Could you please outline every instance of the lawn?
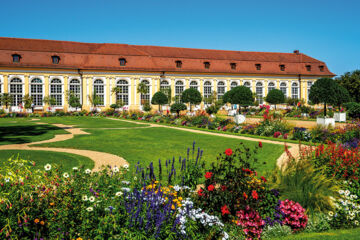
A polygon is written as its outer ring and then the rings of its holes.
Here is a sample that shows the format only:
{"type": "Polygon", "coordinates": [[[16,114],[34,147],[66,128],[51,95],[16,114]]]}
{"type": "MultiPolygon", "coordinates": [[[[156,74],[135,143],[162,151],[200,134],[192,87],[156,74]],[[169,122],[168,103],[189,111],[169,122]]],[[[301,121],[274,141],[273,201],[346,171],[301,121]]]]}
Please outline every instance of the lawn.
{"type": "Polygon", "coordinates": [[[61,165],[65,171],[70,171],[74,167],[79,167],[83,165],[86,168],[92,169],[94,166],[94,162],[90,159],[86,157],[78,155],[73,154],[56,152],[46,151],[39,151],[17,150],[0,150],[0,170],[3,164],[10,158],[15,159],[18,157],[22,159],[30,160],[36,162],[36,168],[41,169],[48,163],[52,165],[55,164],[61,165]]]}
{"type": "Polygon", "coordinates": [[[319,240],[356,240],[360,239],[360,228],[355,228],[357,229],[349,229],[343,230],[345,229],[326,231],[328,232],[316,233],[303,233],[291,235],[285,237],[277,238],[270,238],[273,240],[300,240],[304,239],[319,240]]]}

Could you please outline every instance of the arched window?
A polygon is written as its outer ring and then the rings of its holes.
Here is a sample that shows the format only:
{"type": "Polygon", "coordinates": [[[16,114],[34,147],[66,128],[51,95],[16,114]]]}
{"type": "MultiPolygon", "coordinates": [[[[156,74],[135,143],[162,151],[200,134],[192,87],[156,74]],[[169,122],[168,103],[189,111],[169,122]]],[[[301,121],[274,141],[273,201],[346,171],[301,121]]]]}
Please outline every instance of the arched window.
{"type": "Polygon", "coordinates": [[[232,89],[238,86],[238,83],[234,81],[232,83],[231,81],[230,89],[232,89]]]}
{"type": "Polygon", "coordinates": [[[105,88],[103,80],[99,79],[96,79],[94,82],[93,90],[96,95],[99,99],[99,105],[104,106],[105,92],[105,88]]]}
{"type": "Polygon", "coordinates": [[[42,106],[43,104],[43,84],[42,80],[38,78],[35,78],[31,80],[30,90],[30,94],[33,100],[33,104],[36,106],[42,106]]]}
{"type": "Polygon", "coordinates": [[[23,87],[22,80],[18,78],[13,78],[10,82],[10,94],[12,97],[12,106],[17,106],[22,103],[23,93],[23,87]]]}
{"type": "Polygon", "coordinates": [[[286,98],[287,96],[287,84],[285,82],[281,82],[280,85],[280,89],[283,93],[285,96],[286,98]]]}
{"type": "Polygon", "coordinates": [[[147,93],[145,94],[141,94],[141,103],[142,105],[146,103],[147,101],[149,104],[150,100],[150,82],[147,80],[142,80],[142,84],[143,83],[146,85],[147,89],[147,93]]]}
{"type": "Polygon", "coordinates": [[[52,79],[50,85],[50,97],[55,99],[55,106],[62,106],[62,98],[63,94],[62,83],[60,79],[52,79]]]}
{"type": "Polygon", "coordinates": [[[80,80],[78,79],[72,79],[70,82],[69,87],[69,91],[73,93],[80,101],[81,103],[81,87],[80,80]]]}
{"type": "Polygon", "coordinates": [[[263,84],[261,82],[257,82],[256,85],[256,93],[257,101],[260,103],[258,104],[263,104],[263,84]]]}
{"type": "Polygon", "coordinates": [[[251,88],[251,83],[249,81],[245,81],[247,82],[244,82],[244,86],[246,87],[251,88]]]}
{"type": "Polygon", "coordinates": [[[275,89],[275,85],[274,82],[269,82],[268,85],[268,94],[271,90],[275,89]]]}
{"type": "Polygon", "coordinates": [[[294,82],[293,84],[292,82],[292,86],[291,90],[292,89],[291,93],[291,97],[294,99],[298,99],[299,97],[299,90],[298,83],[294,82]]]}
{"type": "Polygon", "coordinates": [[[311,87],[313,84],[313,82],[309,81],[307,83],[307,101],[309,101],[309,96],[311,87]]]}
{"type": "Polygon", "coordinates": [[[190,88],[193,88],[197,90],[199,89],[198,86],[198,82],[196,81],[191,81],[190,84],[190,88]]]}
{"type": "Polygon", "coordinates": [[[219,83],[218,81],[217,88],[217,98],[218,100],[222,98],[225,92],[225,83],[221,81],[219,83]]]}
{"type": "Polygon", "coordinates": [[[211,97],[212,95],[212,85],[210,81],[206,81],[205,83],[204,81],[204,103],[206,104],[210,104],[210,103],[207,99],[211,97]]]}
{"type": "Polygon", "coordinates": [[[120,92],[116,94],[116,102],[121,101],[125,105],[129,105],[129,86],[128,81],[124,80],[120,80],[118,81],[117,82],[117,86],[120,90],[120,92]]]}
{"type": "Polygon", "coordinates": [[[175,101],[179,103],[181,101],[181,97],[182,93],[184,90],[184,85],[182,81],[177,81],[175,84],[175,101]]]}
{"type": "Polygon", "coordinates": [[[169,89],[170,87],[169,82],[166,80],[162,80],[160,83],[160,91],[164,91],[165,89],[169,89]]]}

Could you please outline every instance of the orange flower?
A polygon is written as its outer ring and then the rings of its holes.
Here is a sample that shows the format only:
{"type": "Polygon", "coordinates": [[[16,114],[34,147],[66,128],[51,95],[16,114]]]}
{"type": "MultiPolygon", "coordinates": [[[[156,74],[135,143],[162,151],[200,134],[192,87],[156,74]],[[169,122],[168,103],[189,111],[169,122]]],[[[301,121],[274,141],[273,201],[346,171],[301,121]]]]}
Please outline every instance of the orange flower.
{"type": "Polygon", "coordinates": [[[46,223],[43,221],[41,221],[40,224],[43,225],[46,223]]]}
{"type": "Polygon", "coordinates": [[[39,219],[35,219],[34,221],[36,224],[39,223],[40,220],[39,219]]]}
{"type": "Polygon", "coordinates": [[[52,202],[51,201],[50,206],[54,206],[54,203],[52,202]]]}

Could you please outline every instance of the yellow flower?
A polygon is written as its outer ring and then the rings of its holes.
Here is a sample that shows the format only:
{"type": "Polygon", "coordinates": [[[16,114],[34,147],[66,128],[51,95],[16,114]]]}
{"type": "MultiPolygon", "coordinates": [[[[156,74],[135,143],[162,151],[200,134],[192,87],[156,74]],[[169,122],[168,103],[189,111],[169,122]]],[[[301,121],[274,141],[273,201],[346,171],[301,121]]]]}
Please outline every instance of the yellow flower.
{"type": "Polygon", "coordinates": [[[36,224],[39,223],[40,220],[39,219],[35,219],[34,221],[36,224]]]}
{"type": "Polygon", "coordinates": [[[75,240],[84,240],[80,237],[75,240]]]}
{"type": "Polygon", "coordinates": [[[174,210],[175,210],[175,206],[173,205],[170,207],[174,210]]]}
{"type": "Polygon", "coordinates": [[[179,197],[178,200],[181,201],[184,199],[181,197],[179,197]]]}

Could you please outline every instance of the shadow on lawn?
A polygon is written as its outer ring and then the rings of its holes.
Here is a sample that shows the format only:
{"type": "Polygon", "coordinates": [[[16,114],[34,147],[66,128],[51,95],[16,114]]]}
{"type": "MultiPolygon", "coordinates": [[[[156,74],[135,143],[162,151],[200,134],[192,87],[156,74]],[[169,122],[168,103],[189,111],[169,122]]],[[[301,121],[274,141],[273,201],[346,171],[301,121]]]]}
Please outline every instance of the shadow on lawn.
{"type": "Polygon", "coordinates": [[[43,135],[51,131],[59,130],[59,128],[54,126],[48,125],[29,125],[25,126],[14,126],[0,127],[0,145],[4,144],[20,144],[33,142],[30,140],[34,137],[43,135]]]}

